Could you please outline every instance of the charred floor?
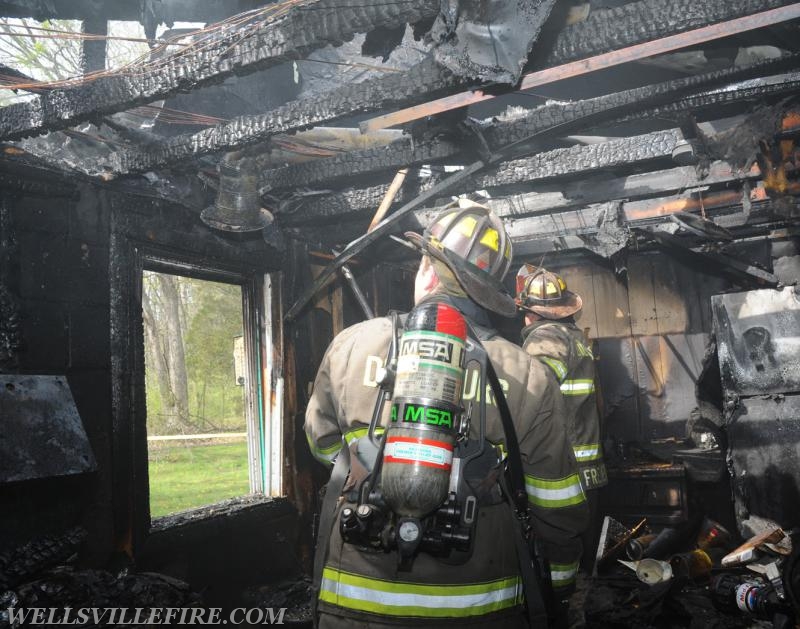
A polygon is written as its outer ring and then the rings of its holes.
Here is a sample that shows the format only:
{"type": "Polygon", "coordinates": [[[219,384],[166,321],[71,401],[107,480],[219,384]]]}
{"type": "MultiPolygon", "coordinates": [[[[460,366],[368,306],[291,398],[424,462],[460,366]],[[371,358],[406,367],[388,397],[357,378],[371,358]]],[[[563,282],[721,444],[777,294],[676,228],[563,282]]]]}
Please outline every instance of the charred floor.
{"type": "MultiPolygon", "coordinates": [[[[429,226],[440,208],[458,196],[486,204],[501,218],[513,244],[512,270],[526,263],[556,271],[584,301],[576,323],[591,343],[609,484],[597,493],[599,504],[569,620],[575,627],[793,627],[800,607],[800,4],[778,0],[588,0],[458,1],[236,0],[0,0],[0,45],[0,111],[0,627],[52,625],[54,618],[16,618],[8,608],[117,608],[250,610],[246,625],[277,621],[310,627],[314,541],[328,471],[312,457],[302,426],[317,369],[333,336],[362,319],[411,310],[419,254],[400,237],[429,226]],[[116,50],[121,41],[140,46],[121,62],[116,50]],[[202,493],[230,473],[232,489],[202,493]],[[235,325],[225,326],[213,307],[234,313],[235,325]],[[741,585],[750,587],[747,601],[736,600],[741,585]]],[[[519,343],[522,320],[497,316],[492,322],[509,341],[519,343]]],[[[145,620],[88,618],[84,626],[145,625],[145,620]]],[[[515,292],[513,272],[504,287],[515,292]]]]}

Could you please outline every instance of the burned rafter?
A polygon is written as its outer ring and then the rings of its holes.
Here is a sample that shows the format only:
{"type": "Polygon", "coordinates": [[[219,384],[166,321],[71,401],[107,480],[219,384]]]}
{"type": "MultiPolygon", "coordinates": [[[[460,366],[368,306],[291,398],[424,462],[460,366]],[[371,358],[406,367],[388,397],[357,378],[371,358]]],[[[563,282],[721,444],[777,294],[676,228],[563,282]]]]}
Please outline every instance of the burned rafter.
{"type": "Polygon", "coordinates": [[[683,32],[710,24],[714,24],[734,18],[779,7],[788,3],[781,0],[708,0],[701,2],[694,0],[643,0],[604,10],[593,11],[586,20],[567,27],[556,36],[553,46],[542,62],[542,67],[564,63],[602,52],[623,48],[645,41],[683,32]],[[638,24],[638,28],[631,28],[631,24],[638,24]]]}
{"type": "MultiPolygon", "coordinates": [[[[557,127],[578,119],[584,120],[589,116],[600,116],[632,118],[646,116],[652,111],[662,111],[671,107],[672,112],[685,111],[689,106],[698,109],[704,101],[715,104],[722,100],[727,103],[750,99],[754,96],[790,93],[800,87],[800,76],[749,79],[777,69],[800,66],[800,56],[795,55],[784,59],[718,71],[577,102],[541,106],[514,120],[497,122],[483,131],[491,148],[528,137],[544,129],[557,127]],[[729,83],[720,89],[682,97],[686,90],[698,90],[721,83],[729,83]],[[676,104],[661,104],[668,99],[675,100],[676,104]],[[625,108],[637,108],[632,114],[625,108]]],[[[472,154],[460,155],[465,145],[451,137],[417,141],[405,138],[384,148],[350,152],[336,157],[289,166],[264,172],[262,184],[268,189],[318,185],[333,180],[381,171],[389,171],[406,166],[475,158],[472,154]]],[[[510,172],[540,171],[535,155],[509,168],[510,172]]],[[[640,161],[633,153],[631,161],[640,161]]],[[[504,179],[501,171],[497,177],[504,179]]],[[[514,183],[512,176],[507,183],[514,183]]]]}
{"type": "Polygon", "coordinates": [[[358,112],[376,110],[391,104],[413,102],[433,93],[440,93],[467,82],[463,79],[436,65],[431,58],[420,63],[403,73],[393,73],[337,89],[322,95],[290,102],[262,115],[241,117],[191,135],[178,136],[146,151],[131,149],[120,153],[112,169],[118,173],[143,172],[195,156],[235,148],[265,140],[278,133],[298,130],[358,112]]]}
{"type": "MultiPolygon", "coordinates": [[[[775,215],[775,202],[763,194],[763,189],[755,188],[751,193],[752,210],[747,218],[741,215],[742,192],[726,191],[706,195],[704,203],[697,202],[697,193],[687,193],[673,199],[645,201],[638,200],[591,203],[589,198],[583,205],[575,202],[551,210],[543,209],[541,194],[521,194],[489,199],[487,203],[504,221],[517,251],[525,255],[558,250],[589,249],[606,256],[627,244],[628,232],[632,228],[652,227],[670,222],[671,213],[689,210],[698,211],[702,204],[711,218],[720,223],[729,218],[736,218],[735,234],[746,234],[752,231],[752,226],[767,223],[780,224],[786,221],[775,215]]],[[[348,219],[318,227],[308,223],[287,228],[288,232],[316,242],[347,242],[361,233],[370,212],[364,211],[359,214],[351,214],[348,219]]],[[[400,223],[398,231],[410,229],[421,231],[433,220],[437,213],[435,209],[428,208],[413,212],[400,223]]],[[[725,166],[721,164],[715,167],[725,171],[725,166]]],[[[718,181],[724,183],[724,178],[721,174],[718,181]]]]}
{"type": "MultiPolygon", "coordinates": [[[[333,91],[321,104],[299,101],[287,104],[263,115],[238,118],[217,127],[186,136],[180,136],[167,142],[158,150],[138,154],[135,150],[121,156],[111,169],[119,173],[136,172],[151,169],[196,155],[217,151],[265,140],[274,133],[296,130],[314,124],[330,121],[353,112],[377,111],[388,107],[419,103],[451,92],[469,84],[465,79],[457,80],[444,70],[437,68],[438,76],[431,77],[432,70],[428,67],[426,76],[418,70],[400,76],[408,79],[397,84],[396,77],[382,77],[352,86],[348,89],[333,91]],[[387,92],[398,91],[390,97],[387,92]],[[423,74],[423,81],[418,77],[423,74]]],[[[715,11],[701,11],[696,19],[687,21],[690,27],[697,27],[709,23],[703,20],[715,21],[758,11],[772,4],[769,2],[734,2],[735,9],[728,3],[728,9],[722,9],[722,3],[714,3],[715,11]]],[[[653,36],[651,22],[639,22],[643,15],[633,12],[630,22],[624,23],[624,28],[637,35],[639,43],[647,41],[653,36]]],[[[685,20],[674,26],[683,32],[687,24],[685,20]]]]}
{"type": "Polygon", "coordinates": [[[379,26],[396,26],[436,16],[440,3],[430,0],[416,0],[400,3],[389,0],[379,0],[355,4],[342,0],[315,0],[312,10],[307,10],[307,3],[290,6],[278,16],[243,33],[241,29],[231,28],[217,39],[191,52],[184,51],[170,63],[163,64],[151,71],[128,74],[112,74],[75,87],[53,90],[33,102],[11,105],[0,110],[0,138],[8,140],[61,129],[106,114],[114,113],[182,91],[186,91],[221,80],[234,74],[246,74],[283,62],[300,58],[315,49],[347,40],[357,33],[369,31],[379,26]]]}
{"type": "Polygon", "coordinates": [[[647,230],[637,229],[637,233],[644,238],[656,241],[662,250],[688,262],[695,267],[703,269],[707,272],[721,273],[739,281],[763,287],[774,287],[778,285],[778,278],[773,274],[759,267],[718,252],[693,249],[676,236],[659,230],[647,230]]]}
{"type": "MultiPolygon", "coordinates": [[[[557,149],[528,157],[507,161],[493,170],[464,181],[450,192],[465,192],[471,190],[533,183],[567,175],[583,175],[612,167],[631,166],[652,160],[670,158],[674,150],[684,140],[681,132],[675,129],[585,146],[557,149]]],[[[323,217],[332,218],[375,207],[385,193],[388,183],[362,188],[350,188],[326,195],[304,196],[299,204],[288,199],[280,210],[293,212],[288,222],[296,224],[301,217],[307,220],[323,217]]],[[[786,92],[796,91],[800,86],[800,76],[788,75],[785,82],[775,83],[768,78],[766,89],[771,90],[777,84],[786,92]]],[[[575,111],[589,111],[591,115],[596,115],[597,109],[581,107],[580,103],[575,103],[575,111]]],[[[496,137],[518,137],[520,124],[513,134],[498,131],[496,137]]],[[[729,100],[738,91],[722,89],[719,93],[729,100]]],[[[548,116],[547,121],[560,130],[564,128],[562,123],[548,116]]],[[[614,108],[620,101],[617,94],[607,98],[614,108]]],[[[753,86],[748,82],[744,90],[749,97],[753,86]]],[[[404,192],[398,200],[404,202],[410,199],[404,192]]],[[[639,94],[643,90],[633,90],[639,94]]]]}

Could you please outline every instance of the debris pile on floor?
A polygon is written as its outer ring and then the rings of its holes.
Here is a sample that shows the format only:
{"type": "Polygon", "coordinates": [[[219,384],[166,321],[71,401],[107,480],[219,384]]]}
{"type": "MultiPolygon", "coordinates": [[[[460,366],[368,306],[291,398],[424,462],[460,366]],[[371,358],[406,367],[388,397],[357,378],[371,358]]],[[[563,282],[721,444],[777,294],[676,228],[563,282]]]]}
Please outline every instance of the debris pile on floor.
{"type": "Polygon", "coordinates": [[[707,517],[697,518],[677,526],[651,530],[644,518],[630,529],[607,515],[604,521],[593,578],[588,587],[584,607],[587,627],[727,627],[771,627],[781,629],[794,627],[800,606],[800,552],[797,531],[786,532],[772,522],[754,517],[742,523],[742,530],[751,532],[751,536],[743,542],[717,522],[707,517]]]}
{"type": "MultiPolygon", "coordinates": [[[[51,623],[58,623],[63,617],[51,618],[43,625],[25,623],[21,625],[10,617],[9,608],[17,610],[35,608],[58,609],[66,614],[68,608],[72,610],[95,608],[102,610],[113,608],[142,609],[138,617],[146,621],[152,609],[202,607],[202,598],[183,581],[161,574],[147,572],[135,573],[126,568],[116,573],[97,569],[82,569],[72,565],[87,532],[77,526],[63,535],[43,537],[0,555],[0,629],[15,629],[20,626],[47,626],[51,623]]],[[[112,618],[105,616],[97,622],[91,621],[81,626],[116,626],[112,618]]],[[[69,623],[78,624],[74,614],[69,623]]]]}

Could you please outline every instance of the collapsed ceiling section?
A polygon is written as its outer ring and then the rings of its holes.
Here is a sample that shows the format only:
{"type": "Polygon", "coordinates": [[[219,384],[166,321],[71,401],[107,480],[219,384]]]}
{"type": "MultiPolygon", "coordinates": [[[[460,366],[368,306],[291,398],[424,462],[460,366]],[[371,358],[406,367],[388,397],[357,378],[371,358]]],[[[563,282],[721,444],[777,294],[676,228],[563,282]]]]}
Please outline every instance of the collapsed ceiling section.
{"type": "MultiPolygon", "coordinates": [[[[35,97],[0,109],[0,139],[6,143],[5,160],[70,171],[108,185],[130,186],[216,217],[208,225],[232,231],[263,228],[267,244],[279,247],[286,236],[317,243],[327,250],[353,242],[337,260],[339,265],[387,234],[425,225],[435,204],[452,195],[482,192],[507,224],[519,255],[534,256],[549,250],[583,249],[608,258],[632,246],[652,246],[715,266],[743,281],[776,284],[769,272],[739,263],[725,252],[728,241],[789,227],[797,212],[797,138],[800,133],[800,4],[776,0],[588,2],[471,0],[349,3],[344,0],[287,0],[271,3],[168,0],[156,3],[142,0],[133,13],[121,3],[107,3],[105,19],[139,20],[151,32],[153,21],[216,21],[199,30],[174,28],[136,63],[55,83],[27,80],[19,67],[4,71],[5,82],[35,97]],[[390,207],[388,217],[365,237],[367,226],[381,203],[390,207]],[[400,169],[409,172],[400,185],[391,185],[400,169]]],[[[0,9],[6,16],[73,17],[83,3],[0,1],[0,9]]]]}

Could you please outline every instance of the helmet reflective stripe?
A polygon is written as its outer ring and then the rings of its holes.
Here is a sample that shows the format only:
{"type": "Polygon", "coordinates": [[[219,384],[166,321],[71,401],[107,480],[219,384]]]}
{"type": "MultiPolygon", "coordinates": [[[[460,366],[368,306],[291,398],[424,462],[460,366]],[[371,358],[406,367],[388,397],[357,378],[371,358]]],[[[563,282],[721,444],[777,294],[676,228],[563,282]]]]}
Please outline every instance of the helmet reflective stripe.
{"type": "Polygon", "coordinates": [[[585,445],[577,445],[573,447],[574,452],[576,459],[579,463],[594,460],[601,458],[599,444],[587,444],[585,445]]]}
{"type": "Polygon", "coordinates": [[[496,252],[499,251],[499,234],[496,230],[492,228],[487,228],[484,235],[479,242],[496,252]]]}
{"type": "Polygon", "coordinates": [[[500,281],[504,277],[510,263],[512,253],[510,241],[507,237],[501,220],[494,215],[486,207],[470,202],[463,201],[440,217],[423,232],[428,244],[440,250],[446,249],[488,273],[500,281]]]}
{"type": "Polygon", "coordinates": [[[565,587],[572,584],[575,580],[579,563],[575,562],[574,563],[564,564],[550,563],[550,572],[553,587],[565,587]]]}
{"type": "Polygon", "coordinates": [[[555,480],[540,479],[529,475],[525,475],[526,489],[530,503],[537,506],[547,508],[560,508],[580,504],[586,500],[577,473],[563,479],[555,480]]]}
{"type": "Polygon", "coordinates": [[[561,361],[546,356],[542,356],[538,358],[551,368],[554,372],[559,382],[563,381],[567,374],[567,368],[566,364],[561,361]]]}
{"type": "Polygon", "coordinates": [[[560,389],[563,395],[575,396],[578,395],[587,395],[595,392],[595,388],[594,381],[591,379],[580,379],[576,380],[566,380],[561,384],[560,389]]]}
{"type": "Polygon", "coordinates": [[[344,608],[388,616],[449,617],[468,617],[482,615],[521,604],[523,599],[522,580],[517,576],[483,583],[463,585],[434,585],[397,582],[364,577],[326,567],[323,572],[320,595],[321,601],[344,608]]]}
{"type": "Polygon", "coordinates": [[[306,434],[306,437],[311,451],[315,458],[324,463],[331,464],[341,449],[342,444],[340,440],[329,446],[323,447],[317,446],[312,440],[310,435],[306,434]]]}

